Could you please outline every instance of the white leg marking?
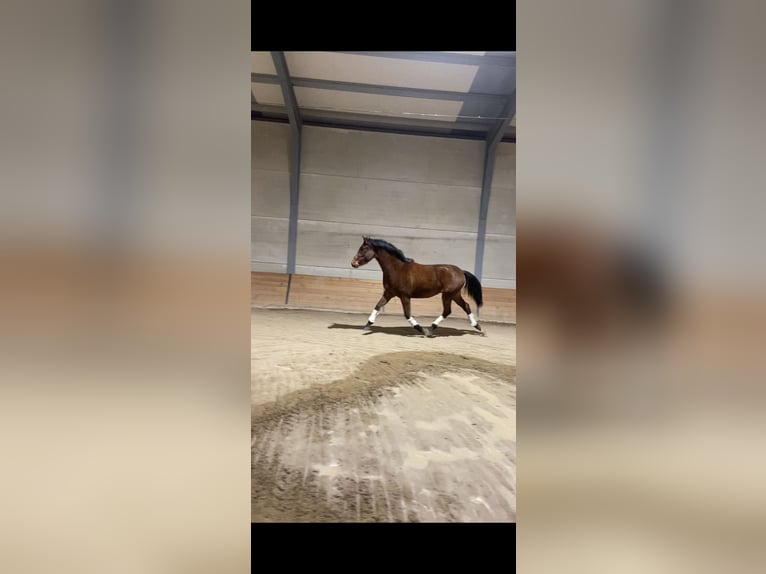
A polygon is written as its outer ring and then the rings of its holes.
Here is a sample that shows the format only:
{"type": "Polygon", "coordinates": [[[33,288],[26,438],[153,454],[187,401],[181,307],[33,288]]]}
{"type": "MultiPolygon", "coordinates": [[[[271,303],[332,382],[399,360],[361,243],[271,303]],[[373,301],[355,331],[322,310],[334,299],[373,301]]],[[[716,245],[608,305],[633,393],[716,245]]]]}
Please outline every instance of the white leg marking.
{"type": "Polygon", "coordinates": [[[470,319],[471,326],[475,326],[479,323],[475,320],[473,313],[471,313],[468,315],[469,321],[470,319]]]}
{"type": "Polygon", "coordinates": [[[412,315],[408,320],[411,324],[414,328],[414,326],[418,325],[418,323],[414,317],[412,315]]]}
{"type": "Polygon", "coordinates": [[[436,318],[433,322],[434,325],[439,325],[444,319],[444,318],[441,314],[440,316],[436,318]]]}
{"type": "Polygon", "coordinates": [[[372,313],[371,314],[368,319],[369,322],[374,323],[375,320],[379,312],[378,311],[378,310],[373,309],[372,313]]]}

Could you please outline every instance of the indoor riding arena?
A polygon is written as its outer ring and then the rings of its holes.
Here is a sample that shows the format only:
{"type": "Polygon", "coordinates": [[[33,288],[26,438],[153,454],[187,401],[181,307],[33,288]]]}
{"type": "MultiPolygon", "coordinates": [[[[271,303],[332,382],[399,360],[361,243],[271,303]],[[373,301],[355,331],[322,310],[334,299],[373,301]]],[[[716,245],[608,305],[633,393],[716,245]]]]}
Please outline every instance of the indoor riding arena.
{"type": "Polygon", "coordinates": [[[252,473],[251,509],[253,522],[516,522],[516,405],[515,52],[253,52],[251,81],[252,171],[251,327],[252,473]],[[458,292],[425,298],[396,296],[379,306],[393,279],[382,274],[383,248],[399,270],[434,264],[456,265],[458,278],[473,276],[480,282],[482,306],[458,283],[458,292]],[[376,247],[374,258],[356,267],[365,238],[386,241],[393,249],[376,247]],[[410,300],[410,315],[405,317],[404,299],[410,300]]]}

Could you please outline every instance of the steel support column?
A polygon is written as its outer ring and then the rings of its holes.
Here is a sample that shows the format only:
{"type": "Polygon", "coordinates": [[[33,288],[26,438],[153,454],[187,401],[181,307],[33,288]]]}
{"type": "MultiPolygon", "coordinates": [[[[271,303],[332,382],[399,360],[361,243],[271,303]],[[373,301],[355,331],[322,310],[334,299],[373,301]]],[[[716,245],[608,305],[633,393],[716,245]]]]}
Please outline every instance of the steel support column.
{"type": "MultiPolygon", "coordinates": [[[[281,88],[290,123],[290,149],[289,158],[290,180],[290,203],[287,262],[287,273],[291,275],[295,273],[296,259],[300,169],[302,142],[302,118],[298,107],[284,53],[274,51],[272,56],[281,88]]],[[[286,297],[286,303],[289,296],[289,291],[286,297]]]]}
{"type": "Polygon", "coordinates": [[[483,273],[483,263],[485,244],[488,209],[494,170],[496,152],[497,146],[502,139],[506,126],[515,113],[515,89],[509,98],[497,123],[488,133],[485,149],[484,167],[480,205],[475,258],[474,273],[480,281],[483,273]]]}

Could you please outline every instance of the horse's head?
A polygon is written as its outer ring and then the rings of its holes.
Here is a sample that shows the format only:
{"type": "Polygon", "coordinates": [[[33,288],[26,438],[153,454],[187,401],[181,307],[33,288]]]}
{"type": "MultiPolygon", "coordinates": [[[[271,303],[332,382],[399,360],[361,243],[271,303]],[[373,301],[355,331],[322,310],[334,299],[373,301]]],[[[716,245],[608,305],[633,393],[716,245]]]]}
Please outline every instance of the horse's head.
{"type": "Polygon", "coordinates": [[[357,268],[366,264],[374,258],[375,254],[374,250],[368,241],[369,237],[363,237],[363,242],[356,254],[351,261],[351,267],[357,268]]]}

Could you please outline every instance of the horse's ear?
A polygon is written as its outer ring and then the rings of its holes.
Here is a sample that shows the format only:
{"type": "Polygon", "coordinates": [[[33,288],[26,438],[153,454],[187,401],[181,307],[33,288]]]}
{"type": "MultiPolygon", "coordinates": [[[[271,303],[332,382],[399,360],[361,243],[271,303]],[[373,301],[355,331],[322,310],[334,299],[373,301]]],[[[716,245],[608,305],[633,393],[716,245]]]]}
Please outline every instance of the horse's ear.
{"type": "Polygon", "coordinates": [[[363,241],[366,245],[368,243],[369,237],[367,236],[363,236],[363,241]]]}

